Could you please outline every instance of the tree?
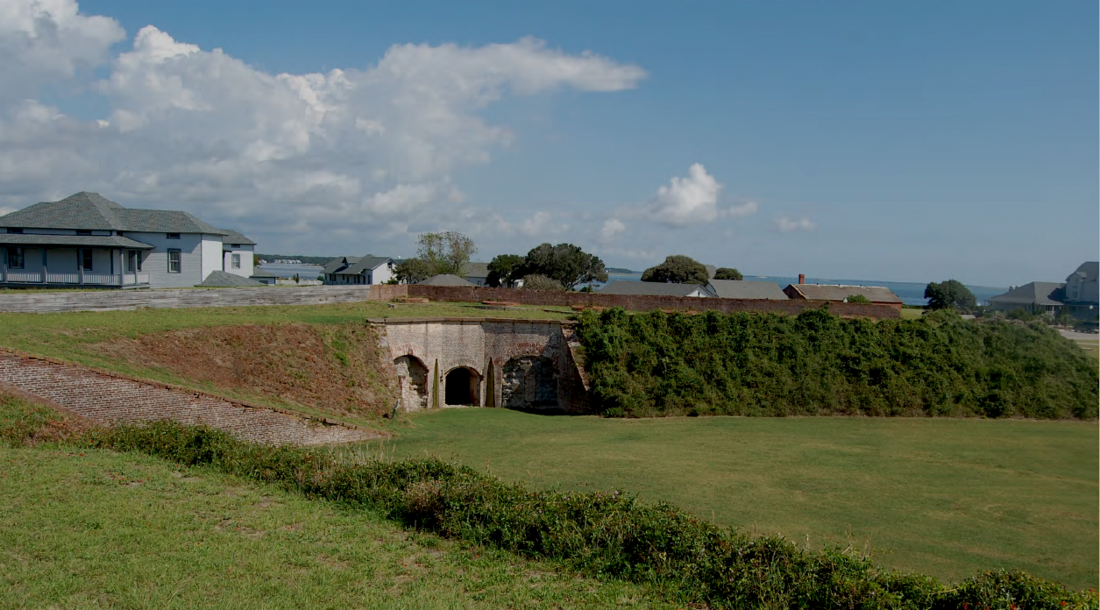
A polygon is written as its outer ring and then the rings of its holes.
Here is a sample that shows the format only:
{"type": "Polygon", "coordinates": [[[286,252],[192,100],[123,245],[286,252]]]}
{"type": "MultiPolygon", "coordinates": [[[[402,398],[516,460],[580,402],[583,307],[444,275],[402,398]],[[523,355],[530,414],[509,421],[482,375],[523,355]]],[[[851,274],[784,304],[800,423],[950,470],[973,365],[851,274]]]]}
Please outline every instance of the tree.
{"type": "Polygon", "coordinates": [[[508,254],[504,254],[494,257],[488,265],[488,275],[486,281],[490,287],[513,287],[516,281],[522,278],[522,272],[525,259],[522,255],[508,254]]]}
{"type": "Polygon", "coordinates": [[[453,231],[434,233],[423,233],[418,238],[418,253],[417,257],[427,262],[433,275],[444,274],[462,275],[465,267],[477,249],[472,239],[460,233],[453,231]]]}
{"type": "Polygon", "coordinates": [[[969,289],[957,280],[952,279],[939,283],[928,283],[923,296],[928,300],[927,308],[932,309],[957,309],[963,311],[968,311],[976,308],[976,299],[969,289]]]}
{"type": "Polygon", "coordinates": [[[458,232],[450,231],[437,233],[423,233],[418,238],[418,256],[399,262],[395,269],[396,276],[401,283],[414,284],[440,274],[452,274],[461,276],[466,265],[477,250],[472,239],[458,232]]]}
{"type": "Polygon", "coordinates": [[[854,294],[849,296],[845,300],[849,303],[854,303],[869,304],[873,302],[865,296],[860,294],[854,294]]]}
{"type": "Polygon", "coordinates": [[[528,252],[521,271],[525,275],[543,275],[557,281],[567,290],[572,290],[579,284],[595,281],[606,282],[608,277],[603,261],[594,255],[586,253],[579,247],[571,244],[564,243],[553,246],[548,243],[544,243],[528,252]]]}
{"type": "Polygon", "coordinates": [[[706,284],[709,280],[709,275],[704,265],[687,256],[681,255],[667,256],[663,264],[644,270],[640,281],[646,282],[700,284],[706,284]]]}
{"type": "Polygon", "coordinates": [[[522,284],[521,289],[525,290],[548,291],[555,291],[560,292],[566,290],[560,281],[553,279],[543,275],[535,274],[530,274],[522,278],[522,284]]]}
{"type": "Polygon", "coordinates": [[[743,280],[743,275],[735,268],[729,268],[721,267],[716,270],[716,273],[714,279],[719,280],[736,280],[738,281],[743,280]]]}

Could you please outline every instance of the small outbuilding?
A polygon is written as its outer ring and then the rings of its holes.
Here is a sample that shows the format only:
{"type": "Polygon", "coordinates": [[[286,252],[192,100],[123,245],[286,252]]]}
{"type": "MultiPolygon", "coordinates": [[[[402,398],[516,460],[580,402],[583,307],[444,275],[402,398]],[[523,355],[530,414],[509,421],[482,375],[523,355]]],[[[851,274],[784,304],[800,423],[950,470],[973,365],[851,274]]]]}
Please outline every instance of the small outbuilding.
{"type": "Polygon", "coordinates": [[[774,282],[765,281],[719,280],[711,279],[707,286],[712,295],[718,298],[772,300],[789,300],[789,296],[774,282]]]}
{"type": "Polygon", "coordinates": [[[452,274],[440,274],[418,283],[419,285],[430,286],[472,287],[474,287],[474,284],[462,278],[452,274]]]}
{"type": "Polygon", "coordinates": [[[892,292],[889,288],[877,286],[833,285],[799,283],[789,285],[782,291],[792,300],[804,299],[819,301],[846,302],[851,296],[861,296],[874,304],[888,305],[901,310],[903,303],[902,299],[892,292]]]}

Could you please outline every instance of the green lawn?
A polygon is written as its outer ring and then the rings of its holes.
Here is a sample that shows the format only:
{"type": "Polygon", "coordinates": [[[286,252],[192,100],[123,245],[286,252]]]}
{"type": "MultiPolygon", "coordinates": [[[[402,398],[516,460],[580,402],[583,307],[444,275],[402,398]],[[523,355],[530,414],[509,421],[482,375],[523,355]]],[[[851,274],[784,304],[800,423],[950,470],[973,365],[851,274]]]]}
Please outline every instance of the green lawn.
{"type": "Polygon", "coordinates": [[[1005,420],[830,418],[712,418],[619,420],[590,417],[547,417],[493,409],[449,409],[411,416],[396,440],[338,449],[361,455],[402,457],[434,455],[490,471],[508,480],[523,480],[537,486],[573,489],[624,489],[650,501],[665,500],[721,523],[761,533],[779,532],[790,539],[815,545],[840,544],[871,552],[881,565],[931,574],[951,582],[994,567],[1017,568],[1078,588],[1095,586],[1098,576],[1098,470],[1098,440],[1096,423],[1005,420]]]}
{"type": "Polygon", "coordinates": [[[560,572],[554,565],[522,560],[502,552],[458,545],[428,534],[408,533],[379,517],[200,469],[180,469],[154,457],[63,447],[13,448],[0,443],[0,609],[47,608],[91,609],[296,608],[444,609],[485,608],[672,608],[676,606],[655,600],[648,588],[616,582],[600,582],[560,572]]]}

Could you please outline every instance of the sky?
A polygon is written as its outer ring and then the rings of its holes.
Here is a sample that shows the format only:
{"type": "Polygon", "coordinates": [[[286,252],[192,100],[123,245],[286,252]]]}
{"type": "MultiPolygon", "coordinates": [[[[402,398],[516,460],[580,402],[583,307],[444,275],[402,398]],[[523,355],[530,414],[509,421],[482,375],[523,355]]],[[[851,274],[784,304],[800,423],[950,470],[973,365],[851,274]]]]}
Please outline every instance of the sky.
{"type": "Polygon", "coordinates": [[[644,269],[675,253],[754,274],[926,282],[955,278],[972,285],[1003,286],[1062,279],[1100,251],[1098,3],[1083,1],[761,2],[748,0],[663,2],[329,1],[0,0],[0,213],[90,190],[126,206],[186,210],[216,225],[238,229],[259,243],[260,253],[414,256],[419,233],[455,229],[475,239],[481,261],[502,253],[523,253],[543,242],[571,242],[601,257],[608,266],[644,269]]]}

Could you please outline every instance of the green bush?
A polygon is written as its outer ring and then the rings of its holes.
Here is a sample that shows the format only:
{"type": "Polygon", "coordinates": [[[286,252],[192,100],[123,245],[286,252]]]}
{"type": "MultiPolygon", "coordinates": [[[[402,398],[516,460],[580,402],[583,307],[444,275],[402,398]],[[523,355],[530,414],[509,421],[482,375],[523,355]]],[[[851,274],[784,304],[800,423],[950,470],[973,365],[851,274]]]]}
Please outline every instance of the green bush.
{"type": "Polygon", "coordinates": [[[588,574],[651,583],[671,597],[710,607],[848,609],[1032,608],[1052,609],[1096,607],[1096,592],[1078,592],[1016,572],[996,572],[980,575],[948,590],[933,578],[882,570],[868,559],[843,550],[810,551],[777,537],[754,538],[734,529],[722,529],[666,504],[646,504],[620,491],[582,493],[529,490],[522,485],[506,483],[464,467],[433,460],[339,462],[323,450],[250,444],[215,430],[162,422],[143,427],[121,427],[88,435],[90,445],[148,453],[188,466],[206,465],[221,471],[273,483],[311,496],[373,509],[410,525],[472,543],[502,548],[527,556],[560,560],[568,567],[588,574]]]}
{"type": "Polygon", "coordinates": [[[930,312],[916,320],[841,319],[823,310],[806,310],[798,316],[708,313],[700,315],[653,313],[630,315],[617,308],[600,313],[584,312],[577,328],[585,355],[595,409],[607,415],[642,417],[648,416],[721,414],[766,416],[848,414],[882,416],[911,415],[1055,418],[1096,418],[1099,400],[1097,366],[1078,346],[1042,324],[992,320],[967,321],[948,311],[930,312]]]}

